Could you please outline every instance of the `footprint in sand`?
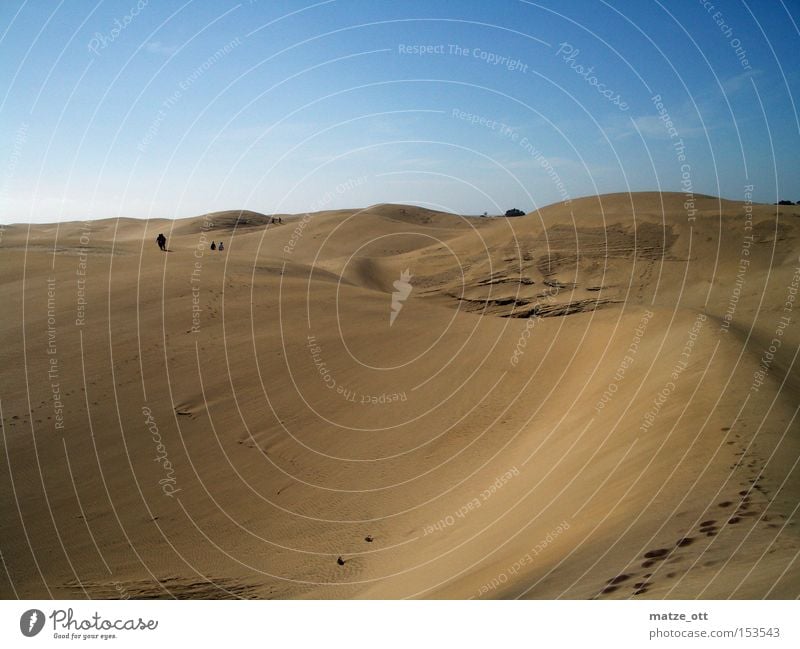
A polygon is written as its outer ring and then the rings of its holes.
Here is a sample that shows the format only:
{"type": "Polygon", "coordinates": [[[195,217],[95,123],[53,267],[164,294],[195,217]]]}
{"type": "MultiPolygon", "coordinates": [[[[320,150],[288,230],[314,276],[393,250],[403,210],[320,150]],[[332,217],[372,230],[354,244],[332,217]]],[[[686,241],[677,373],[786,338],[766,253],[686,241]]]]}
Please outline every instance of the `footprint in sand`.
{"type": "Polygon", "coordinates": [[[633,576],[629,574],[620,574],[606,581],[606,586],[599,591],[601,595],[605,594],[609,594],[614,592],[618,590],[619,586],[617,585],[626,581],[633,576]]]}
{"type": "Polygon", "coordinates": [[[680,539],[676,542],[676,546],[679,547],[685,547],[691,545],[694,541],[695,540],[691,537],[685,537],[680,539]]]}
{"type": "Polygon", "coordinates": [[[701,523],[699,529],[700,533],[703,533],[707,536],[715,536],[717,532],[716,521],[714,520],[709,520],[701,523]]]}

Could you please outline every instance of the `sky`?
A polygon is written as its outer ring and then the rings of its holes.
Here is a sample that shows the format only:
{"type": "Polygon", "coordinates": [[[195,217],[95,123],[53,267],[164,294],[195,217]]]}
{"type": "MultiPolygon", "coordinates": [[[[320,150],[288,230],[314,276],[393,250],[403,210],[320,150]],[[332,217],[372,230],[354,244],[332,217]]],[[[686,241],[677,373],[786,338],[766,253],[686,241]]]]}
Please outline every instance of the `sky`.
{"type": "Polygon", "coordinates": [[[513,207],[528,211],[556,202],[601,193],[654,190],[702,193],[743,201],[750,185],[755,202],[800,201],[800,119],[795,101],[800,71],[800,2],[785,0],[662,0],[485,1],[471,0],[244,0],[239,2],[191,0],[1,0],[0,5],[0,223],[49,222],[110,217],[179,218],[225,209],[249,209],[268,214],[359,207],[388,202],[420,205],[462,214],[501,213],[513,207]]]}

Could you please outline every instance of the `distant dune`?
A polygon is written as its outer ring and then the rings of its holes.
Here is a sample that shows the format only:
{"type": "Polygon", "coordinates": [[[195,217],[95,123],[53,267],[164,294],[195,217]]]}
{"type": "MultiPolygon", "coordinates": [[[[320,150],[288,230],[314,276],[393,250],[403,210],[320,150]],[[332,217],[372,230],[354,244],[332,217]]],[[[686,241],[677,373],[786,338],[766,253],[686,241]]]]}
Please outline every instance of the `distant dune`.
{"type": "Polygon", "coordinates": [[[795,366],[800,342],[800,207],[752,205],[698,195],[688,206],[684,194],[635,193],[583,198],[513,219],[464,217],[399,204],[280,217],[236,210],[176,221],[131,219],[6,227],[1,240],[0,401],[3,439],[0,479],[0,593],[4,597],[47,598],[796,598],[800,593],[799,537],[797,529],[800,378],[795,366]],[[159,231],[167,235],[168,254],[154,243],[159,231]],[[224,241],[224,252],[210,252],[210,241],[224,241]]]}

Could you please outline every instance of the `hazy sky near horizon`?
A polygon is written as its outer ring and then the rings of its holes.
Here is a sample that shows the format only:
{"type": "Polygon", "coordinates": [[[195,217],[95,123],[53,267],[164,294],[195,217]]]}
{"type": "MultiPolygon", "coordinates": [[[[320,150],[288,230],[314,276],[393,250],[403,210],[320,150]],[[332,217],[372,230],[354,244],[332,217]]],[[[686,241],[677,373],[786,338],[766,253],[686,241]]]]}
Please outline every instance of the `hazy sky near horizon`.
{"type": "Polygon", "coordinates": [[[2,0],[0,10],[0,222],[40,222],[109,217],[183,217],[216,210],[244,208],[266,213],[288,213],[396,202],[470,214],[532,208],[588,194],[645,190],[690,191],[744,201],[745,187],[752,184],[756,201],[800,200],[800,125],[795,98],[800,70],[800,5],[790,1],[692,0],[479,1],[475,0],[184,1],[160,0],[80,1],[2,0]]]}

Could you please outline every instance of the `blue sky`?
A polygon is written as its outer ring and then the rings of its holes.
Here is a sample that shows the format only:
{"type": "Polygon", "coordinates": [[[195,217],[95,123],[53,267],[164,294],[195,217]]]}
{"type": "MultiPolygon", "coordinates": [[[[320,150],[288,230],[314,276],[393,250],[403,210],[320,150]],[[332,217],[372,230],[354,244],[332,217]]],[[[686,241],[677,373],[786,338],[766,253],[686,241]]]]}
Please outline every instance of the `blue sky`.
{"type": "Polygon", "coordinates": [[[514,206],[528,210],[567,198],[629,190],[695,191],[743,201],[745,185],[753,185],[757,201],[800,200],[800,127],[795,102],[800,56],[800,7],[794,2],[603,0],[562,2],[439,0],[223,1],[2,1],[0,10],[0,222],[43,222],[106,217],[183,217],[221,209],[247,208],[266,213],[367,206],[379,202],[413,203],[460,213],[500,212],[514,206]]]}

